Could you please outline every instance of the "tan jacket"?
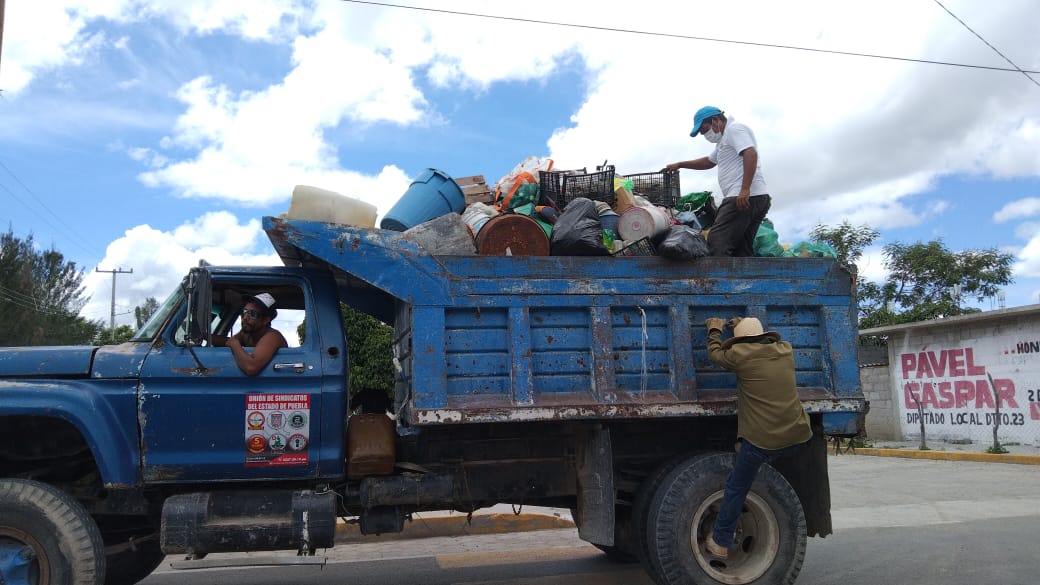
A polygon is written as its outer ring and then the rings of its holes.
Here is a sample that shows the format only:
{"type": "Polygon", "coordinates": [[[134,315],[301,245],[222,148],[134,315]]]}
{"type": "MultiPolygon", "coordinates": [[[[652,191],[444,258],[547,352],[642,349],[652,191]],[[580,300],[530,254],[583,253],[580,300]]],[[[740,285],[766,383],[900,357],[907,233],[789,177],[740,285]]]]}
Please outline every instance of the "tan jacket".
{"type": "Polygon", "coordinates": [[[721,331],[712,328],[708,336],[708,350],[710,360],[736,373],[738,393],[737,404],[738,436],[762,449],[774,450],[808,441],[812,435],[809,419],[801,404],[796,390],[794,358],[791,344],[783,341],[768,343],[736,343],[728,349],[722,349],[721,331]]]}

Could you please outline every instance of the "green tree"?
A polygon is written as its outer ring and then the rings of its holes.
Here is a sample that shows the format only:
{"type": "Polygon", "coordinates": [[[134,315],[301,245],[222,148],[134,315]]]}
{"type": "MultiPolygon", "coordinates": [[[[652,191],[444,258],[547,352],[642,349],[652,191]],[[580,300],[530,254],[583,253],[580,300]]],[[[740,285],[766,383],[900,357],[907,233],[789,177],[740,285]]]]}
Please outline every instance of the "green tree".
{"type": "Polygon", "coordinates": [[[813,241],[828,244],[836,251],[838,260],[845,264],[855,264],[860,258],[864,249],[871,244],[879,237],[880,233],[868,225],[853,226],[845,219],[839,227],[832,227],[821,225],[814,227],[810,233],[810,237],[813,241]]]}
{"type": "Polygon", "coordinates": [[[0,236],[0,324],[0,346],[86,344],[94,340],[102,328],[100,321],[89,321],[79,316],[78,312],[86,302],[82,285],[83,274],[73,262],[65,260],[62,254],[53,248],[43,251],[36,250],[32,234],[23,239],[15,236],[11,228],[0,236]]]}
{"type": "Polygon", "coordinates": [[[114,331],[106,328],[99,332],[98,336],[95,342],[98,345],[110,345],[119,344],[127,341],[132,338],[135,331],[130,325],[123,324],[116,327],[114,331]]]}
{"type": "Polygon", "coordinates": [[[893,324],[914,322],[980,311],[976,308],[963,306],[964,299],[973,299],[979,302],[996,295],[1000,288],[1012,283],[1011,266],[1014,256],[994,248],[953,252],[939,239],[924,243],[907,244],[896,242],[886,245],[883,251],[888,275],[882,284],[864,283],[859,290],[861,318],[860,329],[893,324]],[[954,292],[955,284],[959,289],[959,295],[954,292]]]}
{"type": "Polygon", "coordinates": [[[153,297],[148,297],[143,304],[135,307],[134,312],[135,320],[137,329],[141,329],[148,320],[155,312],[159,307],[158,301],[153,297]]]}
{"type": "MultiPolygon", "coordinates": [[[[352,395],[362,390],[381,390],[392,396],[394,375],[392,360],[392,327],[367,314],[341,303],[340,307],[344,332],[347,340],[349,367],[349,384],[352,395]]],[[[297,329],[301,344],[304,340],[306,323],[302,322],[297,329]]]]}

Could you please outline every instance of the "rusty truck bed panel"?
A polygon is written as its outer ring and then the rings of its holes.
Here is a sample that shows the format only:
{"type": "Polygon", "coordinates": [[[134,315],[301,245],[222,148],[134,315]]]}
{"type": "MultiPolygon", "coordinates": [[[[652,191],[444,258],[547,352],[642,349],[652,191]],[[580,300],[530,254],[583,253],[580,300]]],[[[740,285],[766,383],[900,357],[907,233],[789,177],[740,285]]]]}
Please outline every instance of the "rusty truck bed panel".
{"type": "Polygon", "coordinates": [[[655,258],[431,256],[397,232],[266,218],[264,227],[286,265],[330,268],[346,293],[344,300],[394,325],[398,410],[402,424],[416,426],[475,422],[716,416],[734,413],[735,376],[707,360],[705,318],[754,315],[795,347],[797,383],[808,411],[836,415],[837,427],[864,409],[855,348],[856,325],[851,273],[830,259],[706,258],[687,263],[655,258]]]}

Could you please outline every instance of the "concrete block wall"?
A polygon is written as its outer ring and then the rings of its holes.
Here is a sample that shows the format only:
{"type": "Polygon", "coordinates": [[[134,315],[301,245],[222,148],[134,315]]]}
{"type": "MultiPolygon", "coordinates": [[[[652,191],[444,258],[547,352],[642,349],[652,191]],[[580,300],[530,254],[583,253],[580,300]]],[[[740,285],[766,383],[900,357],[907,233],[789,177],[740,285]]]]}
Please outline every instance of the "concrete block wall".
{"type": "Polygon", "coordinates": [[[865,398],[870,402],[870,411],[867,415],[865,422],[865,434],[870,438],[882,440],[902,440],[899,424],[897,405],[893,404],[893,394],[889,365],[873,365],[860,367],[860,379],[865,398]]]}

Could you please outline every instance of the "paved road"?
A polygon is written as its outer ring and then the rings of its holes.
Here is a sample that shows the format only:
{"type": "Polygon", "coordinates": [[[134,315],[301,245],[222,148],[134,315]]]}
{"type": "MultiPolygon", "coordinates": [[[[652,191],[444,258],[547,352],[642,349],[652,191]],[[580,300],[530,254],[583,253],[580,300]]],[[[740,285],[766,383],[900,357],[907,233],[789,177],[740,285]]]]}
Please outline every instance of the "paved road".
{"type": "MultiPolygon", "coordinates": [[[[1036,528],[1040,518],[1040,467],[988,463],[929,461],[857,456],[830,457],[835,534],[825,539],[811,539],[799,585],[868,585],[913,583],[917,585],[1036,584],[1040,570],[1040,550],[1036,528]]],[[[144,585],[205,585],[209,584],[286,585],[300,583],[358,585],[568,585],[581,583],[651,585],[638,567],[610,563],[599,551],[579,540],[573,528],[510,534],[392,541],[341,546],[328,551],[326,567],[290,567],[180,571],[162,569],[145,581],[144,585]]]]}

